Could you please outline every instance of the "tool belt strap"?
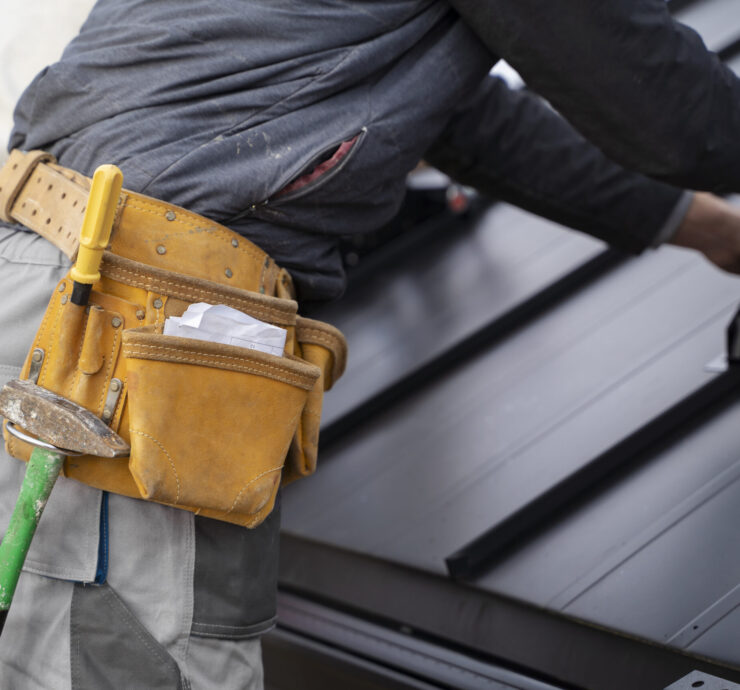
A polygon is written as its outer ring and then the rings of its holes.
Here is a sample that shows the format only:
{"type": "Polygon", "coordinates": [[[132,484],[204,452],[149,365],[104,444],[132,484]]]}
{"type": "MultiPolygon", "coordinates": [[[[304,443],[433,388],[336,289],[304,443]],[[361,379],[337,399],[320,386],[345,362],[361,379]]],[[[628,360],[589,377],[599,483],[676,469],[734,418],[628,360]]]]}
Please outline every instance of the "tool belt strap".
{"type": "MultiPolygon", "coordinates": [[[[155,267],[217,282],[224,285],[289,299],[295,296],[289,273],[281,268],[262,250],[244,237],[224,226],[180,207],[124,189],[120,197],[109,248],[114,254],[155,267]]],[[[19,223],[33,230],[52,243],[71,259],[76,255],[81,227],[90,189],[90,179],[74,171],[58,165],[52,155],[42,151],[23,152],[14,149],[0,172],[0,221],[19,223]]]]}

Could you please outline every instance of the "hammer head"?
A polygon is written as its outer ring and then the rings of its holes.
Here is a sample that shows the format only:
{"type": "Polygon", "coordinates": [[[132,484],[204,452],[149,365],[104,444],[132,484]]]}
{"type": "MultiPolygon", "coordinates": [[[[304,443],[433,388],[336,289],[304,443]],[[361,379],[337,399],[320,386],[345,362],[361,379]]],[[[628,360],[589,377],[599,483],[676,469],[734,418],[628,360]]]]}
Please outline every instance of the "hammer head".
{"type": "Polygon", "coordinates": [[[99,418],[83,407],[54,393],[25,380],[14,380],[7,383],[0,391],[0,415],[42,440],[64,449],[101,457],[124,457],[130,453],[130,448],[123,439],[114,432],[99,418]]]}

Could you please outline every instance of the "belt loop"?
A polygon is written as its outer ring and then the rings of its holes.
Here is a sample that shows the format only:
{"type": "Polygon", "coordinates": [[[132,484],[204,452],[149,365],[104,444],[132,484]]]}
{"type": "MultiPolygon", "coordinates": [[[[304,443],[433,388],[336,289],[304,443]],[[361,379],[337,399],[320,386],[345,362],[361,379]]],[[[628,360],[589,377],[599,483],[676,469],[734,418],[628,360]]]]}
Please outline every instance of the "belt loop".
{"type": "Polygon", "coordinates": [[[42,162],[56,162],[54,156],[44,151],[36,150],[25,153],[15,148],[10,154],[9,159],[0,171],[0,220],[7,222],[15,222],[11,214],[12,208],[18,196],[38,164],[42,162]]]}

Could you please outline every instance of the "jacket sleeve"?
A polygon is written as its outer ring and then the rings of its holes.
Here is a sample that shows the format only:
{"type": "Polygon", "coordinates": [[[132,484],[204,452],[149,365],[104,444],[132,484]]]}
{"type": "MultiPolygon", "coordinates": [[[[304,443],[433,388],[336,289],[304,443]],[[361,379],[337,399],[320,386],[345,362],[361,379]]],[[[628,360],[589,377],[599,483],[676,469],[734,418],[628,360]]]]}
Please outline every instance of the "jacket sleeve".
{"type": "Polygon", "coordinates": [[[675,187],[624,169],[607,158],[539,98],[530,92],[510,90],[499,78],[487,78],[468,101],[461,104],[440,136],[425,156],[428,161],[461,183],[472,186],[484,193],[513,203],[525,209],[600,238],[619,248],[635,253],[664,239],[681,221],[690,201],[690,195],[675,187]]]}
{"type": "Polygon", "coordinates": [[[519,71],[529,86],[547,99],[582,133],[618,163],[685,188],[740,192],[740,80],[707,49],[698,34],[671,18],[665,0],[586,0],[579,2],[531,0],[449,0],[491,51],[507,60],[519,71]]]}

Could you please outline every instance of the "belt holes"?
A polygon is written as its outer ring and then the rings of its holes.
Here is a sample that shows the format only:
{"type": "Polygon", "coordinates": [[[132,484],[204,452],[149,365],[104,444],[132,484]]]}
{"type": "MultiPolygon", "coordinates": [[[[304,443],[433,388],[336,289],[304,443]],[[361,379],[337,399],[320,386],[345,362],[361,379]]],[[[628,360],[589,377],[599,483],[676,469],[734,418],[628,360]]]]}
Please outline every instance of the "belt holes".
{"type": "Polygon", "coordinates": [[[13,171],[14,170],[16,170],[18,166],[18,164],[17,163],[12,166],[13,171]]]}
{"type": "Polygon", "coordinates": [[[34,216],[37,214],[37,209],[36,209],[32,210],[32,211],[31,215],[34,216]]]}
{"type": "Polygon", "coordinates": [[[46,225],[49,225],[51,223],[51,219],[49,216],[46,220],[46,225]]]}
{"type": "Polygon", "coordinates": [[[63,229],[62,225],[61,227],[60,225],[57,230],[57,233],[61,233],[63,229]]]}
{"type": "Polygon", "coordinates": [[[51,191],[53,189],[53,185],[52,184],[48,185],[47,190],[47,191],[51,191]]]}
{"type": "Polygon", "coordinates": [[[26,202],[23,202],[22,204],[22,208],[25,208],[26,206],[26,202]]]}
{"type": "Polygon", "coordinates": [[[71,234],[71,232],[69,232],[66,234],[66,238],[69,238],[71,234]]]}
{"type": "Polygon", "coordinates": [[[61,197],[63,199],[67,198],[66,197],[66,192],[62,192],[61,197]]]}
{"type": "Polygon", "coordinates": [[[38,183],[42,182],[41,181],[41,177],[38,177],[36,181],[38,183]]]}
{"type": "Polygon", "coordinates": [[[76,207],[78,202],[76,201],[78,200],[74,200],[72,206],[75,207],[76,207]]]}
{"type": "Polygon", "coordinates": [[[86,206],[83,206],[81,210],[81,213],[84,213],[86,209],[86,206]]]}

